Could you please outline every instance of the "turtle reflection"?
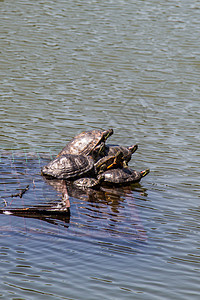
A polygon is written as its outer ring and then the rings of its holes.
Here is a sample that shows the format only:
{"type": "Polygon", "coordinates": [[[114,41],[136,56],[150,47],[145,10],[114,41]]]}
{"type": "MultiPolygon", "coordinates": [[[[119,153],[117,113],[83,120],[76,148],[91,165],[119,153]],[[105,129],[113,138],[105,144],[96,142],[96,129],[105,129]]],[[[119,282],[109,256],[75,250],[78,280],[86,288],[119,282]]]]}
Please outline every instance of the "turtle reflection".
{"type": "MultiPolygon", "coordinates": [[[[91,188],[83,189],[82,187],[78,187],[71,181],[67,181],[52,179],[45,179],[45,182],[50,185],[60,193],[67,192],[73,208],[73,216],[70,218],[79,226],[83,226],[88,227],[88,224],[92,224],[95,228],[96,225],[99,230],[95,232],[95,236],[100,235],[105,238],[105,233],[119,237],[125,237],[129,239],[133,237],[143,241],[145,241],[147,237],[138,213],[138,208],[135,204],[135,200],[133,195],[138,193],[144,195],[146,191],[139,183],[133,185],[119,186],[117,187],[102,185],[98,188],[91,188]],[[131,222],[132,226],[127,226],[126,222],[131,222]]],[[[90,230],[88,234],[92,235],[94,231],[90,230]]]]}
{"type": "Polygon", "coordinates": [[[50,179],[43,177],[46,183],[53,187],[56,191],[62,194],[62,202],[61,200],[62,205],[66,207],[66,199],[70,200],[72,198],[79,200],[84,200],[86,204],[88,203],[97,204],[99,203],[110,206],[111,210],[116,213],[119,213],[118,207],[121,206],[124,201],[127,197],[131,198],[133,194],[133,190],[134,190],[143,194],[145,193],[145,189],[141,187],[139,183],[133,185],[117,186],[119,187],[113,186],[101,185],[100,187],[90,188],[83,188],[81,185],[80,187],[75,184],[74,181],[68,181],[56,179],[50,179]]]}

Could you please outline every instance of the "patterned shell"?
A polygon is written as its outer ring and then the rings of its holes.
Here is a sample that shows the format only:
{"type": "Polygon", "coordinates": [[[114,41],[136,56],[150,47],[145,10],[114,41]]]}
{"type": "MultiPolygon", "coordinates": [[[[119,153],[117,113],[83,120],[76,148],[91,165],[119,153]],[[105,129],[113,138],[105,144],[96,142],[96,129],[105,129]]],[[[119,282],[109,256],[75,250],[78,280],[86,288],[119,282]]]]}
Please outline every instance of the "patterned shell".
{"type": "Polygon", "coordinates": [[[143,176],[141,172],[136,171],[129,168],[125,168],[119,169],[121,168],[115,168],[117,169],[112,169],[108,170],[103,173],[104,177],[104,181],[107,182],[117,184],[124,183],[128,183],[139,182],[143,176]]]}
{"type": "Polygon", "coordinates": [[[99,180],[98,180],[94,178],[82,177],[84,178],[80,178],[74,181],[73,184],[78,187],[89,188],[91,188],[97,186],[99,184],[99,180]]]}
{"type": "Polygon", "coordinates": [[[46,175],[54,177],[60,179],[69,179],[81,176],[81,175],[85,174],[91,170],[92,170],[94,166],[94,162],[92,158],[83,156],[84,155],[74,155],[66,154],[68,155],[63,155],[58,157],[52,161],[47,164],[47,165],[43,167],[41,171],[43,175],[46,175]]]}
{"type": "Polygon", "coordinates": [[[92,151],[100,142],[104,142],[113,132],[113,131],[114,130],[110,129],[105,131],[101,130],[95,130],[83,132],[74,137],[61,151],[58,155],[59,156],[63,155],[64,154],[76,154],[76,155],[80,154],[85,155],[89,155],[92,151]]]}
{"type": "Polygon", "coordinates": [[[104,180],[104,176],[100,175],[98,179],[90,177],[84,177],[77,179],[74,181],[73,180],[73,185],[77,186],[75,187],[91,188],[96,187],[104,180]]]}

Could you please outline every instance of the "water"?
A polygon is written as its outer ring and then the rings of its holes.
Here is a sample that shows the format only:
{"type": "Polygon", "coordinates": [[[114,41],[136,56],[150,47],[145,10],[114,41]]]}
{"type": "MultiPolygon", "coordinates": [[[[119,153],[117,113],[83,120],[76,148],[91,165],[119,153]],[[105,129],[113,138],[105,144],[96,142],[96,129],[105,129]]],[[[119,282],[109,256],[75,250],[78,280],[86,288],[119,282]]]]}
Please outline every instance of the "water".
{"type": "MultiPolygon", "coordinates": [[[[17,1],[0,1],[1,15],[1,50],[0,67],[1,89],[1,130],[0,134],[1,148],[1,197],[13,193],[29,184],[29,191],[21,198],[6,198],[7,205],[25,206],[59,201],[61,194],[43,181],[39,173],[41,165],[45,162],[44,153],[49,157],[56,154],[76,133],[93,128],[114,128],[114,133],[109,142],[130,145],[138,143],[139,147],[130,165],[138,170],[150,168],[151,172],[141,183],[125,190],[109,190],[97,196],[71,195],[71,219],[41,218],[27,218],[5,215],[0,216],[1,231],[0,264],[1,275],[0,294],[1,299],[179,299],[199,299],[199,256],[200,240],[199,219],[200,215],[199,196],[199,84],[200,76],[199,49],[200,7],[198,1],[113,1],[38,1],[17,1]]],[[[2,199],[1,206],[6,206],[2,199]]]]}

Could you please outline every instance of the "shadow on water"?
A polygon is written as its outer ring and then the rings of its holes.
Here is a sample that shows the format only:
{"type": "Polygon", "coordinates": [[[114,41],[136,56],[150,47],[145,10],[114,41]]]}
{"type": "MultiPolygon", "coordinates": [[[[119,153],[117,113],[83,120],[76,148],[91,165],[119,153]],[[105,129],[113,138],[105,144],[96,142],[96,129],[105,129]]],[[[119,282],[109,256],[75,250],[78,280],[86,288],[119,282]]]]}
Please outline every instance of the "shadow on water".
{"type": "Polygon", "coordinates": [[[87,236],[104,239],[108,237],[124,239],[132,239],[145,242],[147,238],[145,230],[139,217],[138,210],[134,202],[134,194],[140,194],[144,196],[146,192],[139,183],[121,187],[101,186],[98,190],[90,189],[83,189],[75,187],[72,183],[67,183],[63,180],[48,179],[40,175],[40,168],[52,157],[43,155],[29,155],[25,157],[18,154],[12,155],[8,154],[1,155],[1,164],[0,186],[2,205],[1,212],[7,215],[12,214],[10,217],[14,216],[41,220],[51,224],[66,228],[72,227],[75,235],[87,236]],[[71,211],[66,205],[63,195],[68,195],[71,205],[71,211]],[[19,195],[26,185],[30,187],[20,198],[19,195]]]}

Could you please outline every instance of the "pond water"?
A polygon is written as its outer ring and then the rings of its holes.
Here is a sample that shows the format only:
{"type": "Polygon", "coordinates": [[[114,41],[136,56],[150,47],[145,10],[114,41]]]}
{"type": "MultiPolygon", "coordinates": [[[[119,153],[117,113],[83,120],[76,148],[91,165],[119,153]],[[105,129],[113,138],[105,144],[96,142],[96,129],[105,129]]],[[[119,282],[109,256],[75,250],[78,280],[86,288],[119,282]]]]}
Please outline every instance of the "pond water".
{"type": "Polygon", "coordinates": [[[138,143],[139,147],[129,165],[139,171],[150,167],[151,171],[141,182],[124,188],[106,189],[100,193],[77,193],[72,189],[70,195],[71,215],[59,217],[35,215],[28,218],[10,215],[0,215],[1,236],[0,253],[0,298],[6,299],[199,299],[200,269],[200,256],[199,151],[200,127],[199,116],[200,48],[199,44],[200,26],[200,1],[133,1],[129,0],[48,1],[0,0],[1,17],[0,24],[1,32],[0,69],[1,91],[0,113],[1,119],[0,130],[0,177],[1,207],[21,207],[59,203],[62,190],[44,181],[40,174],[40,168],[63,148],[67,141],[81,131],[99,128],[114,128],[114,135],[108,139],[110,143],[130,145],[138,143]],[[8,197],[28,185],[30,189],[21,197],[8,197]]]}

